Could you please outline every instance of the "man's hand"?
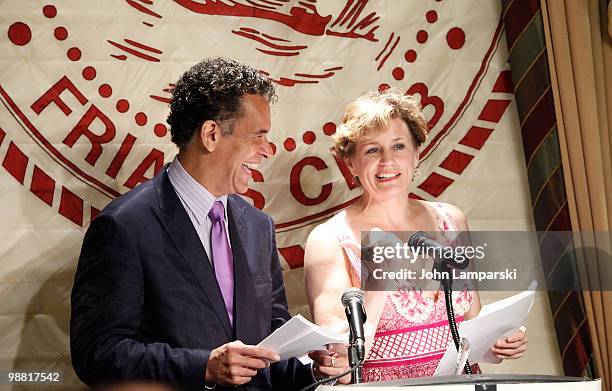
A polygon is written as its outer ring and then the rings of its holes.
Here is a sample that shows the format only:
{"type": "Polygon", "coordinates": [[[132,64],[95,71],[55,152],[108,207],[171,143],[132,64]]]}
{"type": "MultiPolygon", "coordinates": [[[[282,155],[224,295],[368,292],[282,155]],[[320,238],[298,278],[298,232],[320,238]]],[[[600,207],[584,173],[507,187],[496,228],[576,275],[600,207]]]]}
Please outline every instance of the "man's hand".
{"type": "MultiPolygon", "coordinates": [[[[347,347],[342,344],[330,344],[327,351],[323,350],[310,352],[309,356],[313,361],[313,371],[316,378],[320,379],[324,377],[328,377],[337,375],[349,369],[347,347]]],[[[338,382],[342,384],[350,384],[351,375],[349,374],[338,379],[338,382]]]]}
{"type": "Polygon", "coordinates": [[[518,331],[504,339],[497,340],[491,349],[496,357],[502,359],[516,359],[521,357],[527,348],[528,339],[526,335],[526,328],[523,325],[518,331]]]}
{"type": "Polygon", "coordinates": [[[269,350],[263,348],[250,345],[246,345],[239,341],[235,341],[221,346],[213,350],[210,355],[206,369],[205,379],[207,384],[215,384],[228,386],[242,385],[250,381],[252,377],[257,374],[257,370],[268,367],[271,362],[279,361],[280,357],[275,353],[269,350]]]}

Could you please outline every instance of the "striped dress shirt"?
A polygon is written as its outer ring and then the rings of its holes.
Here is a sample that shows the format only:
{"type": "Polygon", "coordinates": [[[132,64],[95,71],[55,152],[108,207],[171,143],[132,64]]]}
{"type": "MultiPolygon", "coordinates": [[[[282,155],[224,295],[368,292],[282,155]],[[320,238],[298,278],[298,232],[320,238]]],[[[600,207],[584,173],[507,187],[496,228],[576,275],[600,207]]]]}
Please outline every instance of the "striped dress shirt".
{"type": "Polygon", "coordinates": [[[191,176],[182,166],[176,156],[167,169],[170,181],[175,191],[186,211],[197,233],[210,261],[212,257],[210,238],[212,222],[208,215],[214,202],[218,200],[224,204],[226,232],[230,246],[227,206],[227,194],[217,198],[191,176]]]}

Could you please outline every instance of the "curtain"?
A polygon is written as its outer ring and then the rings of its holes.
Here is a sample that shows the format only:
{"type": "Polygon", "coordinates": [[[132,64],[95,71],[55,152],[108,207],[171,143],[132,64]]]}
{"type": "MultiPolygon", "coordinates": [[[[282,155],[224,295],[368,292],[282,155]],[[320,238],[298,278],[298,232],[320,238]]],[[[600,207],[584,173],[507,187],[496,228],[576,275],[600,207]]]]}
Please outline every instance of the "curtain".
{"type": "MultiPolygon", "coordinates": [[[[559,135],[550,70],[548,64],[548,53],[544,32],[543,11],[539,0],[502,0],[504,22],[515,95],[520,122],[523,147],[530,191],[533,217],[536,229],[540,236],[540,253],[543,270],[548,281],[554,281],[562,277],[577,280],[578,273],[570,268],[573,254],[564,258],[553,256],[546,250],[556,231],[572,231],[569,205],[564,178],[565,168],[562,163],[559,135]]],[[[582,294],[578,289],[561,290],[549,289],[548,295],[564,372],[567,376],[596,376],[594,369],[590,327],[582,294]]]]}
{"type": "Polygon", "coordinates": [[[612,7],[604,0],[565,1],[551,0],[542,0],[545,31],[563,170],[572,227],[576,231],[602,233],[593,237],[595,244],[608,258],[587,259],[579,264],[583,289],[583,298],[593,346],[594,359],[598,374],[602,377],[604,390],[612,390],[612,293],[602,280],[609,277],[610,231],[612,220],[612,166],[610,154],[612,143],[610,128],[612,120],[612,31],[609,21],[612,16],[612,7]]]}

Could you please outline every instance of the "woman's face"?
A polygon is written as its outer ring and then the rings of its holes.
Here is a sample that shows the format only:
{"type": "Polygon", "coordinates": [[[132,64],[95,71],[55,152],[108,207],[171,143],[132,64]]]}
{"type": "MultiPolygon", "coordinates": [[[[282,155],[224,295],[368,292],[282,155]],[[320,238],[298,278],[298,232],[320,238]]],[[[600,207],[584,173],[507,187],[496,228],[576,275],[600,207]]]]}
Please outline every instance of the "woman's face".
{"type": "Polygon", "coordinates": [[[364,190],[364,194],[380,200],[399,195],[407,196],[407,190],[412,180],[414,170],[418,163],[418,150],[413,141],[406,123],[397,117],[389,122],[389,128],[371,137],[360,140],[356,144],[354,154],[345,160],[353,175],[357,176],[364,190]]]}

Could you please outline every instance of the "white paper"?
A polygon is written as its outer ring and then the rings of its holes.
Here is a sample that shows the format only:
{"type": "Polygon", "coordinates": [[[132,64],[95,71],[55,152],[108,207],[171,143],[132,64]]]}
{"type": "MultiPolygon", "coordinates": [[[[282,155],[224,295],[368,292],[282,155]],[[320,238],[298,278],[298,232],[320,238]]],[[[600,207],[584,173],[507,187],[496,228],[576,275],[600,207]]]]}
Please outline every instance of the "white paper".
{"type": "Polygon", "coordinates": [[[296,315],[281,327],[276,330],[257,345],[273,351],[279,354],[281,360],[285,360],[292,357],[299,357],[304,355],[311,351],[318,350],[326,350],[325,345],[332,343],[348,344],[348,335],[336,333],[323,327],[318,326],[307,320],[300,315],[296,315]]]}
{"type": "MultiPolygon", "coordinates": [[[[469,361],[474,363],[478,362],[499,363],[499,359],[491,352],[491,348],[498,339],[508,337],[523,325],[534,302],[536,283],[532,282],[528,290],[502,300],[483,306],[477,317],[459,324],[459,332],[460,336],[468,339],[470,346],[469,361]]],[[[439,363],[434,375],[453,375],[457,358],[457,352],[454,344],[451,340],[444,355],[439,363]]]]}

